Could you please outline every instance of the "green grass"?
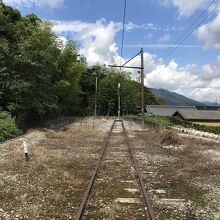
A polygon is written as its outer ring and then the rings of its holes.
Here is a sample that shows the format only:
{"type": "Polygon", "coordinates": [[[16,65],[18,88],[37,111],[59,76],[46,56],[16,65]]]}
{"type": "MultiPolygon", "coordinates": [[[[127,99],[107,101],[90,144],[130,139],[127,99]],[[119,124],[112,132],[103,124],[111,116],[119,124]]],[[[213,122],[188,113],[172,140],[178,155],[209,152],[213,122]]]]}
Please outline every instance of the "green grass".
{"type": "Polygon", "coordinates": [[[145,120],[148,121],[158,123],[162,125],[164,127],[172,126],[175,124],[173,123],[172,123],[168,117],[156,116],[145,116],[145,120]]]}
{"type": "Polygon", "coordinates": [[[21,131],[17,128],[15,123],[15,119],[11,117],[10,113],[6,112],[0,112],[0,142],[2,142],[9,139],[13,138],[21,134],[21,131]]]}
{"type": "MultiPolygon", "coordinates": [[[[211,126],[196,124],[191,123],[184,120],[182,120],[172,117],[157,116],[153,115],[154,116],[145,116],[145,120],[148,121],[160,124],[165,128],[167,128],[171,126],[182,127],[186,128],[190,128],[195,129],[201,131],[208,132],[216,134],[220,134],[220,127],[218,126],[211,126]]],[[[131,116],[126,116],[126,118],[131,119],[140,119],[140,117],[139,116],[129,115],[131,116]]]]}
{"type": "Polygon", "coordinates": [[[184,120],[180,120],[176,118],[172,117],[168,117],[172,124],[173,123],[175,125],[181,126],[187,128],[192,128],[197,130],[200,131],[208,132],[216,134],[220,134],[220,127],[218,126],[211,126],[196,124],[194,124],[190,122],[188,122],[184,120]]]}

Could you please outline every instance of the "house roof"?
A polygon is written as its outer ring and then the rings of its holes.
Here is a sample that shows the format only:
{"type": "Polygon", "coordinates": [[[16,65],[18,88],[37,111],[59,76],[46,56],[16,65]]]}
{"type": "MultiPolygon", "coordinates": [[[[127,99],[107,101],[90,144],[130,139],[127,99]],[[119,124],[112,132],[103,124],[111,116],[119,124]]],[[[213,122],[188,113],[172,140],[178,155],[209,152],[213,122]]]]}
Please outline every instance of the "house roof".
{"type": "Polygon", "coordinates": [[[179,106],[163,105],[147,105],[146,108],[147,114],[153,115],[166,116],[172,116],[176,111],[181,110],[186,110],[197,111],[196,107],[194,106],[179,106]]]}
{"type": "Polygon", "coordinates": [[[192,110],[188,110],[184,109],[186,110],[178,110],[172,115],[175,116],[176,114],[180,114],[184,119],[189,120],[216,120],[220,121],[220,112],[218,111],[199,110],[196,111],[192,110]]]}

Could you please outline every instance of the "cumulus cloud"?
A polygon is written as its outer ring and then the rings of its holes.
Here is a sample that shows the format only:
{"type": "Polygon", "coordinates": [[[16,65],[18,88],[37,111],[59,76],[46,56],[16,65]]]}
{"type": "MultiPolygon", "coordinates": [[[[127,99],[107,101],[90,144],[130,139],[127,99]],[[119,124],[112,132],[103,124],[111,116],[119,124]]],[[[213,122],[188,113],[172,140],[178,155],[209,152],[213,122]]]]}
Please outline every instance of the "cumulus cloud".
{"type": "Polygon", "coordinates": [[[192,15],[196,10],[204,8],[210,1],[208,0],[174,0],[158,0],[159,3],[166,6],[172,6],[178,9],[179,16],[182,17],[188,17],[192,15]]]}
{"type": "MultiPolygon", "coordinates": [[[[220,74],[220,54],[212,64],[206,64],[200,67],[194,64],[184,66],[180,66],[173,60],[166,65],[155,55],[145,52],[144,54],[145,76],[145,84],[150,87],[155,88],[162,88],[177,92],[199,101],[210,101],[215,102],[217,96],[219,96],[220,74]]],[[[120,64],[121,60],[116,42],[116,37],[118,33],[122,28],[121,23],[107,22],[103,19],[100,19],[93,23],[78,21],[54,21],[55,24],[53,29],[58,35],[67,37],[80,43],[81,53],[87,58],[87,62],[91,65],[98,63],[103,63],[107,64],[111,63],[120,64]]],[[[140,66],[140,56],[128,63],[127,65],[140,66]]],[[[132,70],[132,75],[136,80],[140,75],[137,70],[132,70]]],[[[65,41],[67,40],[61,37],[60,40],[65,41]]],[[[122,58],[122,62],[123,64],[126,58],[122,58]]],[[[125,69],[129,71],[131,69],[125,69]]]]}
{"type": "Polygon", "coordinates": [[[196,33],[197,38],[203,43],[204,43],[206,49],[213,48],[220,48],[220,11],[217,16],[210,22],[200,27],[196,33]]]}
{"type": "Polygon", "coordinates": [[[194,64],[181,67],[178,67],[178,65],[175,61],[171,61],[167,66],[162,63],[158,64],[155,59],[154,61],[156,68],[152,71],[146,75],[145,84],[150,87],[155,88],[162,88],[179,93],[188,97],[204,102],[206,101],[215,102],[217,97],[220,97],[220,61],[218,56],[214,62],[210,64],[206,64],[200,67],[194,64]]]}
{"type": "Polygon", "coordinates": [[[34,6],[39,7],[43,7],[58,8],[62,6],[64,2],[64,0],[3,0],[4,3],[12,6],[19,7],[32,7],[34,6]]]}
{"type": "Polygon", "coordinates": [[[93,23],[84,22],[80,21],[69,21],[71,22],[63,21],[54,21],[53,31],[61,35],[70,36],[74,40],[78,41],[81,45],[81,53],[87,58],[87,62],[91,65],[97,63],[110,63],[114,60],[119,59],[117,54],[118,48],[115,42],[115,38],[116,34],[121,28],[121,24],[113,22],[106,23],[105,19],[101,19],[93,23]]]}
{"type": "Polygon", "coordinates": [[[216,98],[217,100],[220,96],[220,90],[218,89],[216,89],[208,87],[206,88],[200,88],[196,89],[193,91],[192,92],[189,97],[191,97],[200,101],[205,102],[209,101],[212,102],[216,102],[216,98]]]}
{"type": "Polygon", "coordinates": [[[151,87],[169,89],[167,90],[176,91],[177,89],[186,88],[191,88],[191,89],[204,86],[204,84],[202,80],[196,75],[192,74],[189,72],[183,69],[178,68],[178,64],[174,61],[172,61],[166,66],[162,64],[157,66],[155,70],[146,75],[146,81],[147,85],[151,87]]]}
{"type": "Polygon", "coordinates": [[[169,34],[167,34],[163,35],[160,39],[159,37],[159,41],[160,43],[164,43],[170,41],[171,37],[169,34]]]}

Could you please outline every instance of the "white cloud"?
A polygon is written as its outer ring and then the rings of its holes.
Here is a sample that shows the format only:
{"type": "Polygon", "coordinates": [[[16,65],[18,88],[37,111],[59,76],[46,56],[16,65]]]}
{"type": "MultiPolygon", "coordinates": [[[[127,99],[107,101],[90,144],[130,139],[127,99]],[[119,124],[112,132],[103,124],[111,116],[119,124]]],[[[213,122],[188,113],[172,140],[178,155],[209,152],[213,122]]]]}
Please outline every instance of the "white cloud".
{"type": "Polygon", "coordinates": [[[197,38],[203,43],[204,43],[206,49],[213,48],[220,48],[220,11],[217,16],[210,22],[200,27],[196,33],[197,38]]]}
{"type": "Polygon", "coordinates": [[[158,65],[156,69],[149,73],[146,77],[146,82],[148,86],[156,88],[162,88],[174,91],[178,89],[191,88],[191,89],[203,86],[204,84],[202,80],[196,75],[192,74],[189,72],[185,70],[181,70],[178,66],[178,64],[174,61],[172,61],[166,66],[162,64],[158,65]]]}
{"type": "MultiPolygon", "coordinates": [[[[146,76],[145,80],[145,84],[150,87],[157,88],[164,88],[171,91],[175,91],[179,93],[195,99],[199,101],[210,101],[215,102],[216,97],[219,93],[220,89],[218,85],[220,85],[220,54],[213,63],[203,65],[201,68],[193,64],[181,67],[174,61],[170,61],[169,65],[165,65],[162,60],[157,58],[155,55],[145,52],[144,57],[145,72],[146,76]]],[[[102,19],[92,23],[77,21],[68,22],[64,21],[55,21],[54,31],[61,36],[65,36],[77,41],[81,44],[81,53],[87,58],[87,62],[91,65],[98,63],[96,62],[108,64],[113,63],[120,64],[121,60],[116,42],[117,33],[122,29],[121,23],[107,22],[103,19],[102,19]]],[[[126,65],[140,66],[140,55],[136,58],[126,65]]],[[[132,70],[132,74],[135,79],[139,76],[136,70],[132,70]]],[[[158,47],[164,46],[164,44],[159,44],[158,47]]],[[[65,37],[60,39],[65,41],[65,37]]],[[[122,59],[123,64],[126,59],[122,59]]],[[[139,48],[144,45],[138,45],[139,48]]],[[[171,47],[175,45],[168,45],[171,47]]],[[[130,71],[131,69],[124,69],[130,71]]],[[[195,44],[190,46],[196,46],[195,44]]]]}
{"type": "Polygon", "coordinates": [[[132,22],[128,22],[125,26],[126,30],[128,31],[136,29],[145,30],[149,30],[158,31],[162,30],[162,27],[156,24],[151,23],[141,24],[136,24],[132,22]]]}
{"type": "Polygon", "coordinates": [[[169,34],[167,34],[163,35],[160,39],[159,37],[159,42],[164,43],[170,41],[171,37],[169,34]]]}
{"type": "Polygon", "coordinates": [[[153,60],[154,64],[155,64],[156,68],[149,73],[147,73],[145,82],[147,86],[154,88],[163,88],[172,91],[177,92],[190,98],[196,99],[196,100],[204,102],[206,101],[215,102],[216,98],[220,97],[220,61],[218,56],[214,62],[210,64],[205,64],[200,68],[194,64],[181,67],[178,67],[178,65],[175,61],[171,61],[167,66],[162,63],[156,63],[156,59],[153,60]]]}
{"type": "Polygon", "coordinates": [[[64,2],[64,0],[3,0],[4,3],[12,6],[19,7],[33,7],[31,6],[41,7],[58,8],[62,6],[64,2]]]}
{"type": "Polygon", "coordinates": [[[159,3],[168,6],[172,6],[178,9],[179,16],[182,17],[188,17],[192,15],[196,10],[204,8],[210,1],[208,0],[158,0],[159,3]]]}
{"type": "Polygon", "coordinates": [[[81,53],[87,58],[87,62],[91,65],[97,63],[112,63],[112,59],[113,60],[119,59],[117,53],[118,49],[115,40],[116,33],[121,29],[121,24],[112,22],[106,23],[104,18],[96,21],[96,23],[91,23],[79,21],[74,21],[70,22],[64,21],[54,21],[53,31],[61,35],[66,35],[69,36],[70,34],[72,39],[78,41],[81,45],[81,53]]]}
{"type": "Polygon", "coordinates": [[[58,36],[58,40],[59,46],[62,50],[64,48],[68,41],[68,39],[67,38],[62,36],[58,36]]]}
{"type": "MultiPolygon", "coordinates": [[[[195,99],[199,100],[203,102],[207,102],[208,101],[212,102],[216,102],[216,99],[220,97],[220,91],[219,89],[215,89],[207,87],[208,88],[200,88],[196,89],[191,93],[191,97],[195,99]]],[[[219,99],[218,100],[219,102],[219,99]]]]}

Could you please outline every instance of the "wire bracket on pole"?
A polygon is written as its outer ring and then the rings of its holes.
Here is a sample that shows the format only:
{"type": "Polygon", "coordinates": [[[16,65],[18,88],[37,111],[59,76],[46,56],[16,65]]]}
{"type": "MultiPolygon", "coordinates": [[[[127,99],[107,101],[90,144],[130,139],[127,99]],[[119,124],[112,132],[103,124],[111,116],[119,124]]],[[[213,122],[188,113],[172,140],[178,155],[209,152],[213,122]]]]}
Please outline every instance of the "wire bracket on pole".
{"type": "Polygon", "coordinates": [[[110,67],[118,67],[123,68],[121,67],[125,68],[138,69],[144,69],[142,67],[128,66],[112,65],[107,65],[110,67]]]}
{"type": "Polygon", "coordinates": [[[140,52],[127,61],[121,66],[123,67],[132,60],[141,54],[141,50],[140,52]]]}

